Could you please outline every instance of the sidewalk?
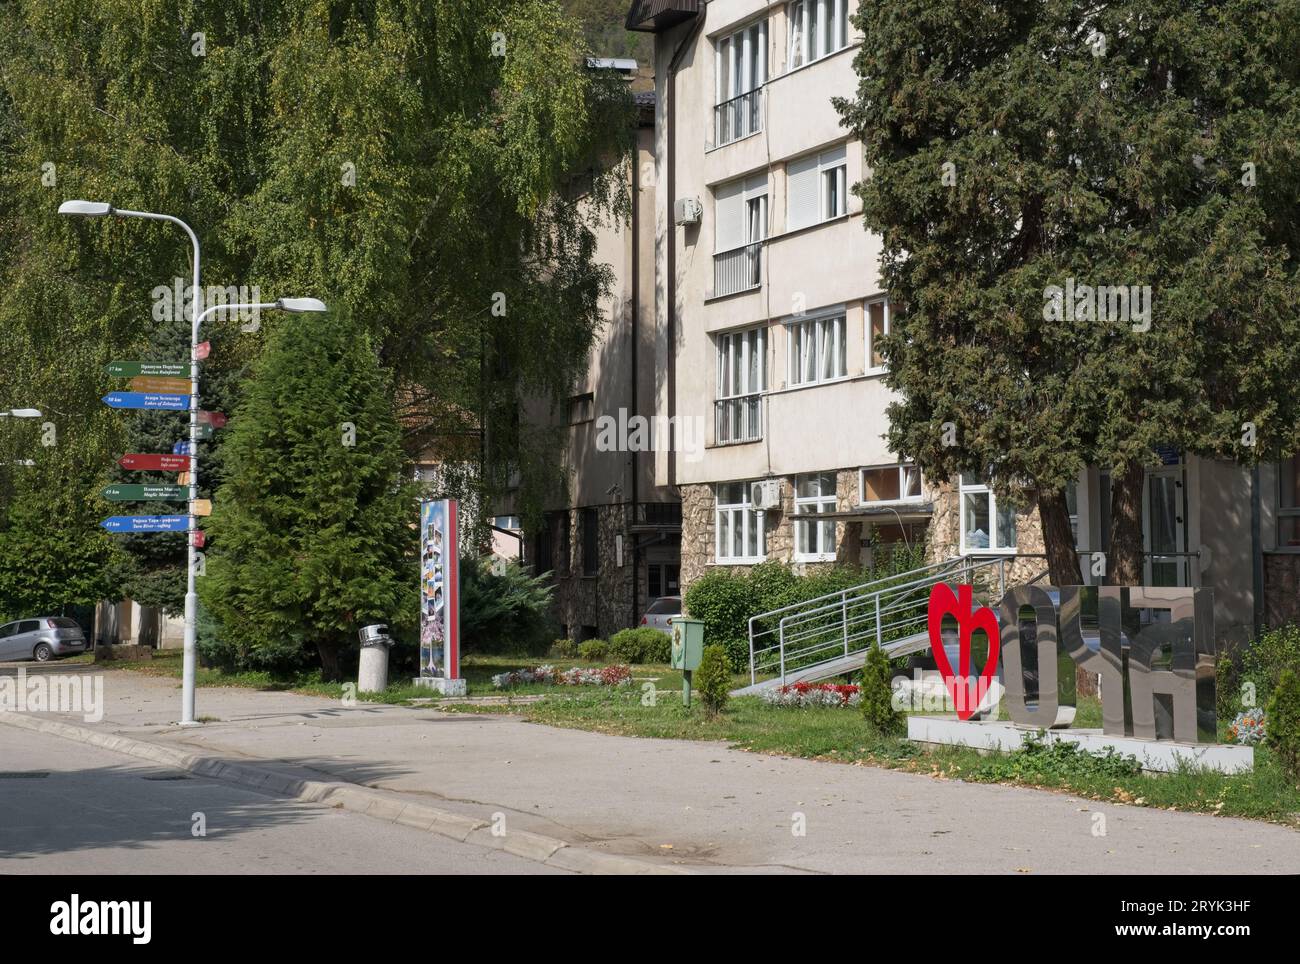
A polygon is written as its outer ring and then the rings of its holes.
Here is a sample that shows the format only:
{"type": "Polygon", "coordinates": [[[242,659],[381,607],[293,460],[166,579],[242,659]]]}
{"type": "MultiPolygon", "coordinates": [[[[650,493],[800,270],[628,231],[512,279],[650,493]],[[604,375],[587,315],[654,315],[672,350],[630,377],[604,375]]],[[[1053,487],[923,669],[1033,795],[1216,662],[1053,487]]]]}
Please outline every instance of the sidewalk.
{"type": "Polygon", "coordinates": [[[175,727],[181,697],[177,681],[112,670],[105,675],[105,718],[95,725],[67,716],[73,726],[264,767],[298,778],[347,781],[381,790],[395,801],[418,802],[486,822],[503,813],[509,828],[558,838],[585,850],[689,867],[697,871],[940,873],[1293,873],[1300,868],[1300,832],[1258,822],[1104,804],[1051,792],[946,781],[909,773],[760,755],[728,749],[721,744],[617,737],[534,725],[515,718],[363,704],[350,708],[328,699],[234,689],[199,689],[197,713],[220,720],[192,728],[175,727]],[[1106,816],[1106,836],[1093,836],[1097,812],[1106,816]],[[791,833],[798,814],[804,815],[805,836],[791,833]]]}

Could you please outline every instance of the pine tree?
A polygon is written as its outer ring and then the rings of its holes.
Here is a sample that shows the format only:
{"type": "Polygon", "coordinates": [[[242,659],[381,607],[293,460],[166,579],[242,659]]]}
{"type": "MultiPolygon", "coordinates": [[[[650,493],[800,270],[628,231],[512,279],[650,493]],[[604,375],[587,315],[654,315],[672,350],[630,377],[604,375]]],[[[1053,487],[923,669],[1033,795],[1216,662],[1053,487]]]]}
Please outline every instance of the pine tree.
{"type": "Polygon", "coordinates": [[[277,319],[266,351],[229,426],[225,445],[226,479],[218,493],[209,528],[211,539],[204,576],[198,580],[201,601],[218,622],[218,635],[253,661],[270,662],[306,646],[317,651],[325,679],[339,679],[342,649],[356,644],[358,628],[370,622],[400,623],[412,620],[417,604],[415,543],[418,514],[412,491],[402,478],[403,458],[389,381],[382,371],[366,328],[345,315],[288,315],[277,319]]]}
{"type": "Polygon", "coordinates": [[[871,176],[855,189],[863,201],[866,227],[883,236],[882,282],[901,311],[883,345],[899,400],[891,408],[890,448],[917,461],[934,481],[969,472],[985,476],[1000,493],[1024,504],[1037,494],[1053,580],[1079,581],[1064,491],[1086,463],[1112,469],[1110,578],[1125,585],[1141,582],[1141,497],[1144,473],[1159,445],[1247,462],[1300,447],[1300,293],[1297,282],[1300,229],[1293,204],[1300,193],[1300,20],[1294,0],[1243,0],[1189,5],[1182,0],[1009,4],[955,0],[867,0],[854,21],[868,39],[856,56],[857,97],[837,103],[846,123],[862,138],[871,176]],[[1050,309],[1047,290],[1068,283],[1149,288],[1149,317],[1100,321],[1050,309]]]}

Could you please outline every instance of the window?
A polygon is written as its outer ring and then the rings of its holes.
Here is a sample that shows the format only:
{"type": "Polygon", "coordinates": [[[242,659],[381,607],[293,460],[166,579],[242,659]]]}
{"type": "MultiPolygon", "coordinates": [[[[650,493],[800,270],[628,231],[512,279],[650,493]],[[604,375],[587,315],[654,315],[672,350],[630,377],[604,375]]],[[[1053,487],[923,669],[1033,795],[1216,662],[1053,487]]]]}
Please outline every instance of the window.
{"type": "Polygon", "coordinates": [[[752,563],[764,561],[766,553],[766,540],[764,526],[764,513],[753,509],[750,499],[750,482],[732,482],[718,485],[716,491],[715,526],[716,534],[715,557],[718,563],[752,563]]]}
{"type": "Polygon", "coordinates": [[[1016,552],[1016,535],[1017,513],[1013,505],[1000,506],[995,494],[975,476],[962,474],[960,489],[961,511],[961,544],[963,553],[987,551],[1016,552]]]}
{"type": "Polygon", "coordinates": [[[718,366],[717,371],[717,401],[715,405],[715,443],[720,444],[758,440],[762,437],[761,393],[767,388],[765,328],[753,328],[717,335],[718,366]]]}
{"type": "Polygon", "coordinates": [[[787,324],[787,385],[813,384],[843,377],[846,373],[845,315],[838,315],[802,320],[793,320],[787,324]]]}
{"type": "Polygon", "coordinates": [[[1278,547],[1284,549],[1300,549],[1300,454],[1278,463],[1279,492],[1278,509],[1278,547]]]}
{"type": "Polygon", "coordinates": [[[787,7],[788,26],[788,38],[787,69],[791,70],[831,54],[847,45],[847,0],[796,0],[787,7]]]}
{"type": "MultiPolygon", "coordinates": [[[[795,513],[797,517],[833,512],[836,510],[836,477],[834,472],[796,476],[795,513]]],[[[836,523],[832,520],[822,521],[796,521],[796,557],[803,561],[831,561],[835,560],[836,540],[836,523]]]]}
{"type": "Polygon", "coordinates": [[[873,373],[883,372],[886,368],[886,360],[883,352],[882,339],[892,331],[895,310],[887,298],[882,298],[866,303],[866,345],[867,371],[873,373]]]}
{"type": "Polygon", "coordinates": [[[761,88],[766,79],[767,63],[767,24],[765,20],[750,25],[715,42],[715,145],[721,145],[761,130],[761,88]]]}
{"type": "Polygon", "coordinates": [[[594,415],[594,395],[590,392],[569,398],[569,424],[574,425],[593,420],[594,415]]]}
{"type": "Polygon", "coordinates": [[[715,213],[715,296],[730,294],[759,286],[761,282],[761,243],[767,236],[768,214],[768,191],[766,173],[718,186],[714,193],[715,213]]]}
{"type": "Polygon", "coordinates": [[[860,475],[860,501],[863,505],[918,501],[922,498],[922,488],[921,473],[915,465],[907,464],[894,464],[885,466],[862,468],[860,475]]]}
{"type": "Polygon", "coordinates": [[[517,515],[495,516],[492,524],[496,527],[502,529],[517,531],[521,529],[519,518],[517,515]]]}
{"type": "Polygon", "coordinates": [[[846,147],[841,145],[822,153],[790,161],[786,164],[787,184],[787,230],[793,231],[847,214],[847,172],[846,147]]]}
{"type": "Polygon", "coordinates": [[[580,518],[582,547],[583,576],[597,576],[599,571],[599,530],[598,513],[595,508],[582,508],[580,518]]]}

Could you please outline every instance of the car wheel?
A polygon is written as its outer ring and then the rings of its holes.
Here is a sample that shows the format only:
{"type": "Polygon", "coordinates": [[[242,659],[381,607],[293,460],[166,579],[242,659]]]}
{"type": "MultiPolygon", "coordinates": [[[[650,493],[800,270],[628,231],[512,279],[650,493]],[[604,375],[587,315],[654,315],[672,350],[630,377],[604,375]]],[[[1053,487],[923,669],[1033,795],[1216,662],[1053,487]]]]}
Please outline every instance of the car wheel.
{"type": "Polygon", "coordinates": [[[53,651],[49,644],[45,643],[41,643],[33,650],[33,658],[37,661],[45,662],[49,660],[54,656],[53,651]]]}

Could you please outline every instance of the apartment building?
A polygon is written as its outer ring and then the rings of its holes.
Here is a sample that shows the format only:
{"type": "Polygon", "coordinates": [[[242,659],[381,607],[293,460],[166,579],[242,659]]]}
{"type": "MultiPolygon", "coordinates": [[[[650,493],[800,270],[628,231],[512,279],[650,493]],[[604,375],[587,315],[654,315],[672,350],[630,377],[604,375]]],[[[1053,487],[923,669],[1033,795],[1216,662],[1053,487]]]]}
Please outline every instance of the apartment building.
{"type": "MultiPolygon", "coordinates": [[[[868,561],[866,555],[899,543],[927,544],[932,558],[998,555],[1011,559],[1011,578],[1030,578],[1046,569],[1037,509],[1006,505],[976,476],[936,486],[888,449],[885,438],[889,400],[879,342],[896,316],[878,273],[880,240],[864,229],[851,185],[868,175],[861,145],[843,129],[831,99],[857,90],[852,60],[862,40],[848,20],[851,0],[633,0],[626,26],[654,33],[656,202],[655,225],[655,351],[666,376],[657,384],[656,409],[673,419],[679,442],[655,458],[655,481],[679,490],[682,502],[681,579],[684,588],[713,567],[744,567],[773,558],[804,567],[868,561]],[[687,424],[701,426],[702,453],[680,443],[687,424]]],[[[1300,618],[1300,506],[1296,459],[1252,471],[1170,450],[1148,474],[1144,504],[1146,584],[1214,586],[1220,637],[1245,640],[1258,624],[1300,618]]],[[[1090,467],[1070,493],[1078,546],[1086,559],[1109,546],[1109,481],[1106,472],[1090,467]]],[[[1088,565],[1081,565],[1081,582],[1099,581],[1088,565]]]]}
{"type": "Polygon", "coordinates": [[[524,414],[529,423],[562,426],[565,446],[559,457],[568,474],[567,485],[549,501],[542,526],[521,536],[522,562],[537,572],[551,572],[555,585],[555,615],[563,634],[574,639],[607,638],[619,629],[636,625],[652,601],[679,593],[681,510],[674,486],[656,483],[650,430],[658,385],[664,376],[655,354],[655,223],[657,195],[654,171],[654,91],[633,60],[592,60],[592,69],[615,69],[627,74],[638,109],[636,157],[623,171],[633,202],[629,221],[603,225],[597,232],[597,259],[612,267],[615,280],[605,322],[593,347],[586,370],[560,412],[538,399],[524,414]]]}

